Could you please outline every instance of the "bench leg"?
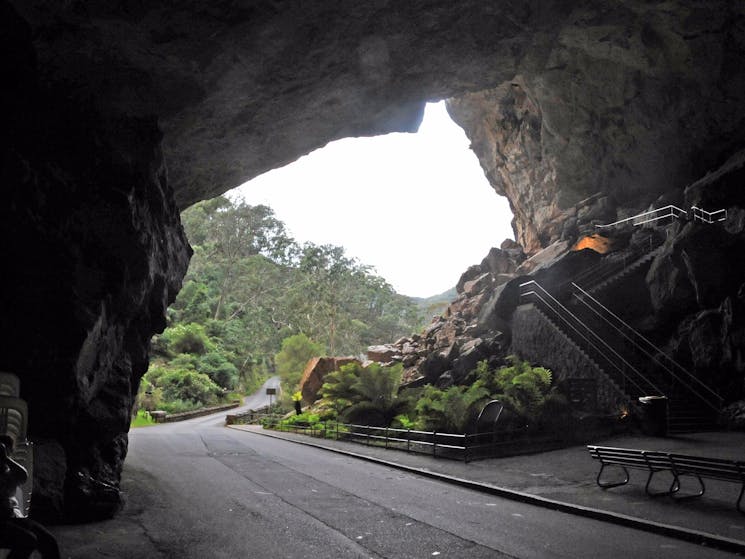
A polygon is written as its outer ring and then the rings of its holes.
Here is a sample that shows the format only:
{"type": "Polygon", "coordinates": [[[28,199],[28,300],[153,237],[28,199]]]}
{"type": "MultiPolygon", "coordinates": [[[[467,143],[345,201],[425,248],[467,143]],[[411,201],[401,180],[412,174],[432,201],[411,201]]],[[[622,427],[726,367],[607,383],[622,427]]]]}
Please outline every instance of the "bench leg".
{"type": "Polygon", "coordinates": [[[680,484],[677,475],[673,474],[673,479],[670,486],[668,490],[664,491],[652,491],[650,490],[652,479],[655,473],[666,470],[653,470],[651,468],[649,474],[645,488],[647,495],[651,497],[666,496],[674,495],[680,488],[680,484]]]}
{"type": "MultiPolygon", "coordinates": [[[[691,477],[695,477],[698,481],[700,485],[700,492],[693,494],[677,495],[673,495],[673,497],[679,500],[683,500],[687,499],[696,498],[703,496],[706,488],[702,479],[699,475],[693,474],[682,474],[691,477]]],[[[676,475],[676,479],[680,476],[676,475]]]]}
{"type": "Polygon", "coordinates": [[[599,472],[596,479],[598,486],[604,489],[615,487],[627,484],[629,480],[629,475],[628,471],[624,466],[618,465],[623,471],[625,476],[624,480],[620,482],[602,482],[601,479],[602,474],[607,464],[602,464],[599,472]]]}

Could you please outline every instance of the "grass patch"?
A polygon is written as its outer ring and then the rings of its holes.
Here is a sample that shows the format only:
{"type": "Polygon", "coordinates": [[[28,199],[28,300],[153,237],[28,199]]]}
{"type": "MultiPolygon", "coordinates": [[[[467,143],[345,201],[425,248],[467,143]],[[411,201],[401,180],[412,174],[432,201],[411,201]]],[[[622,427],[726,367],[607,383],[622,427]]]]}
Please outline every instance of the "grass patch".
{"type": "Polygon", "coordinates": [[[155,421],[151,417],[150,413],[145,410],[138,410],[137,415],[131,420],[130,428],[144,427],[152,425],[155,425],[155,421]]]}

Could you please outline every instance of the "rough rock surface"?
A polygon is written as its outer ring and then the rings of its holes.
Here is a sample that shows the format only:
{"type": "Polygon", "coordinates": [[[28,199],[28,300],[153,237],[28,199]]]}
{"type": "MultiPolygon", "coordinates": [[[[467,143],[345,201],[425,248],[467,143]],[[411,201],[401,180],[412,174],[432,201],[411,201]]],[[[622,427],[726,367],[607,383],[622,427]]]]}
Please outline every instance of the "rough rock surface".
{"type": "Polygon", "coordinates": [[[723,162],[743,141],[743,109],[735,106],[743,101],[743,71],[733,69],[743,52],[743,6],[732,3],[718,7],[679,3],[671,10],[647,4],[627,2],[597,10],[586,5],[571,12],[571,25],[558,24],[557,35],[539,67],[521,69],[507,82],[451,100],[448,105],[450,114],[466,131],[494,190],[508,197],[515,216],[516,238],[530,254],[571,233],[573,229],[634,214],[663,194],[683,187],[723,162]],[[577,201],[596,196],[590,208],[576,208],[577,201]]]}
{"type": "MultiPolygon", "coordinates": [[[[518,240],[529,256],[558,241],[569,242],[595,222],[630,214],[663,197],[677,201],[684,186],[720,164],[745,141],[744,4],[725,0],[701,1],[508,1],[314,2],[106,3],[0,0],[0,55],[5,71],[1,92],[3,202],[0,213],[7,265],[3,275],[0,368],[19,373],[31,411],[31,434],[39,443],[41,503],[51,511],[73,506],[108,515],[115,506],[105,482],[116,484],[126,450],[128,410],[140,376],[146,368],[149,337],[163,327],[164,308],[177,292],[190,255],[176,209],[220,193],[340,137],[415,130],[425,100],[464,97],[450,103],[451,112],[465,127],[492,185],[511,200],[518,240]]],[[[740,299],[731,286],[743,278],[738,268],[724,284],[711,279],[706,262],[722,267],[721,259],[696,249],[697,233],[682,233],[649,279],[660,321],[686,318],[673,308],[718,312],[681,324],[681,347],[700,346],[703,340],[726,340],[722,350],[704,355],[726,375],[741,358],[740,299]]],[[[462,290],[443,321],[435,322],[420,339],[407,342],[407,372],[453,382],[482,349],[507,343],[499,337],[516,294],[512,271],[499,271],[498,259],[462,282],[462,290]]],[[[701,200],[731,207],[732,219],[707,251],[738,251],[745,215],[733,182],[713,180],[701,200]]]]}
{"type": "Polygon", "coordinates": [[[1,7],[3,68],[9,69],[2,104],[4,201],[0,207],[0,223],[6,266],[0,280],[0,329],[3,341],[0,369],[14,372],[22,379],[21,396],[29,403],[29,431],[36,444],[34,512],[54,517],[63,511],[67,517],[111,515],[119,505],[118,491],[102,484],[117,485],[126,451],[133,396],[148,365],[149,341],[154,331],[164,328],[166,307],[175,297],[188,264],[190,253],[168,183],[160,147],[161,133],[154,118],[103,115],[93,107],[81,107],[38,82],[29,29],[5,7],[1,7]]]}
{"type": "Polygon", "coordinates": [[[300,389],[303,401],[307,404],[311,404],[318,399],[320,390],[323,385],[326,374],[339,370],[343,366],[355,362],[359,363],[358,360],[352,357],[317,357],[312,359],[307,363],[300,380],[300,389]]]}

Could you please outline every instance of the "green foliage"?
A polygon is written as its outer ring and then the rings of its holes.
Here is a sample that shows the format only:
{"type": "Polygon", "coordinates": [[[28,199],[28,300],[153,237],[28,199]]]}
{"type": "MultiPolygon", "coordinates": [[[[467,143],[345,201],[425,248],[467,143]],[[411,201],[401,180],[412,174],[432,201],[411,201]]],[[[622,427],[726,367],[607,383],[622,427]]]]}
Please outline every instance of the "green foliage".
{"type": "Polygon", "coordinates": [[[130,424],[130,428],[134,428],[150,426],[155,424],[155,422],[148,411],[141,409],[136,414],[132,419],[130,424]]]}
{"type": "Polygon", "coordinates": [[[282,341],[281,349],[275,356],[276,369],[284,386],[288,392],[292,392],[296,391],[304,369],[307,363],[311,358],[323,355],[324,351],[323,346],[312,341],[306,335],[301,333],[286,338],[282,341]]]}
{"type": "Polygon", "coordinates": [[[443,390],[430,385],[426,387],[423,395],[416,404],[416,411],[419,417],[417,424],[424,430],[464,433],[469,425],[474,419],[480,408],[489,396],[488,390],[481,383],[477,382],[470,386],[453,386],[443,390]]]}
{"type": "Polygon", "coordinates": [[[203,325],[195,323],[188,323],[186,324],[178,324],[165,330],[162,335],[168,349],[171,354],[203,354],[214,348],[206,333],[203,325]]]}
{"type": "Polygon", "coordinates": [[[322,401],[328,408],[332,409],[345,421],[372,425],[387,426],[391,424],[394,418],[408,407],[409,399],[399,397],[398,390],[403,369],[401,364],[391,367],[384,367],[374,362],[364,369],[359,363],[350,363],[339,370],[326,376],[326,381],[321,389],[322,401]]]}
{"type": "Polygon", "coordinates": [[[281,423],[284,425],[305,424],[310,425],[315,425],[321,421],[320,415],[313,413],[304,412],[304,413],[297,415],[290,416],[282,420],[281,423]]]}
{"type": "Polygon", "coordinates": [[[174,370],[168,372],[159,378],[158,383],[159,387],[163,389],[163,396],[166,401],[174,401],[178,400],[189,401],[204,405],[215,403],[222,394],[222,389],[210,379],[207,375],[195,371],[183,370],[174,370]]]}
{"type": "MultiPolygon", "coordinates": [[[[370,268],[345,255],[341,247],[295,243],[270,208],[220,197],[193,205],[180,216],[194,252],[182,289],[167,312],[168,328],[152,341],[153,365],[147,375],[150,388],[138,396],[137,403],[164,408],[176,391],[155,382],[166,374],[188,375],[201,372],[222,388],[247,393],[256,390],[268,376],[275,373],[275,355],[289,398],[309,357],[323,354],[326,347],[333,354],[360,354],[370,345],[391,340],[418,330],[422,324],[410,299],[399,295],[381,278],[373,274],[370,268]],[[312,350],[296,358],[286,355],[282,340],[301,334],[310,342],[312,350]]],[[[171,386],[177,384],[170,375],[171,386]]]]}
{"type": "Polygon", "coordinates": [[[191,400],[187,400],[178,399],[162,403],[161,409],[169,414],[173,414],[193,411],[201,408],[204,404],[191,400]]]}
{"type": "Polygon", "coordinates": [[[404,414],[400,414],[394,418],[394,420],[391,426],[395,428],[408,429],[416,429],[416,421],[409,418],[409,416],[404,414]]]}
{"type": "Polygon", "coordinates": [[[196,370],[207,375],[215,383],[224,389],[231,390],[235,388],[238,378],[238,369],[227,358],[223,353],[216,351],[212,351],[200,357],[196,366],[196,370]]]}

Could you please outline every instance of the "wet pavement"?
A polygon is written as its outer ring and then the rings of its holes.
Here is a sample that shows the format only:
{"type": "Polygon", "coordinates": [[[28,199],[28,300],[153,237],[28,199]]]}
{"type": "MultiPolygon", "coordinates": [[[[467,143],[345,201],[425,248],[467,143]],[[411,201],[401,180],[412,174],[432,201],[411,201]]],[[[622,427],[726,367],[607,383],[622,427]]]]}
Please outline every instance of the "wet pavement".
{"type": "MultiPolygon", "coordinates": [[[[231,428],[245,431],[248,436],[271,436],[355,454],[375,460],[398,464],[403,467],[488,485],[584,508],[595,509],[656,524],[672,526],[737,542],[745,549],[745,516],[736,510],[735,504],[741,488],[740,484],[706,479],[706,494],[699,498],[677,500],[667,496],[652,498],[645,493],[646,471],[630,469],[630,483],[604,491],[595,482],[600,464],[591,458],[584,445],[526,455],[481,460],[468,463],[349,442],[315,438],[301,434],[263,430],[257,426],[238,425],[231,428]]],[[[673,437],[659,438],[636,435],[625,435],[587,442],[591,444],[690,454],[701,456],[745,460],[745,433],[725,432],[708,432],[673,437]]],[[[659,472],[656,476],[653,488],[662,490],[670,486],[671,476],[659,472]]],[[[697,492],[698,484],[695,479],[685,478],[680,493],[697,492]]],[[[604,476],[616,473],[607,468],[604,476]]]]}

